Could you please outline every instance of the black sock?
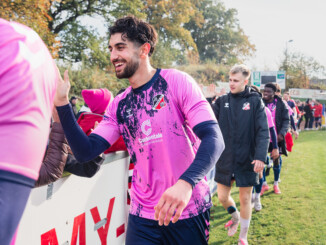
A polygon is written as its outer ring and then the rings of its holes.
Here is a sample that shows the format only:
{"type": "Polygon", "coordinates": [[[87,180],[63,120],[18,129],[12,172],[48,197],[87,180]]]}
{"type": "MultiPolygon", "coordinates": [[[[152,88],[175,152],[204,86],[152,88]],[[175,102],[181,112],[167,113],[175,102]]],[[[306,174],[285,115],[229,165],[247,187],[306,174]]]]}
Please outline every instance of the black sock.
{"type": "Polygon", "coordinates": [[[233,206],[231,206],[227,208],[227,212],[230,214],[234,213],[237,209],[233,206]]]}

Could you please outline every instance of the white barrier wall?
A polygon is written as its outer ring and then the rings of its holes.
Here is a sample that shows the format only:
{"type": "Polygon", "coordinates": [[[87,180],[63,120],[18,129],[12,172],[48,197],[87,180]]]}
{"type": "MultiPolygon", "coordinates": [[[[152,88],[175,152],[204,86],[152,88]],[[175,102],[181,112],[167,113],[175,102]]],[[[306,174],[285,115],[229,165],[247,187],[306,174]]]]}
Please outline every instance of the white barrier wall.
{"type": "Polygon", "coordinates": [[[128,174],[129,158],[127,152],[119,152],[107,155],[105,161],[100,170],[96,175],[91,178],[84,178],[72,175],[63,178],[47,186],[35,188],[32,191],[18,229],[16,245],[86,245],[107,245],[124,244],[127,224],[127,215],[128,211],[127,200],[128,174]]]}
{"type": "MultiPolygon", "coordinates": [[[[128,212],[127,198],[129,167],[129,157],[127,152],[119,152],[106,155],[106,158],[99,172],[91,178],[86,178],[70,175],[59,180],[49,185],[36,188],[32,190],[19,226],[15,245],[115,245],[120,245],[125,243],[128,212]]],[[[206,177],[210,186],[211,192],[216,192],[216,184],[214,180],[215,168],[213,168],[206,177]]]]}

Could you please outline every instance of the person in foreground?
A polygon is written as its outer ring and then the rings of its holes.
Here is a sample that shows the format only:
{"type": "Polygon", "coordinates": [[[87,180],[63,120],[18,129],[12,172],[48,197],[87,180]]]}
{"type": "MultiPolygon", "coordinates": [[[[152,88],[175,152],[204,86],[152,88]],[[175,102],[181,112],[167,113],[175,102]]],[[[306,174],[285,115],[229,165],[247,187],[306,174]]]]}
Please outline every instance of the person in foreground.
{"type": "Polygon", "coordinates": [[[240,222],[241,227],[238,244],[244,245],[248,244],[247,237],[251,215],[251,198],[253,186],[259,184],[259,173],[263,170],[269,144],[269,130],[265,111],[265,107],[261,98],[261,94],[254,89],[247,86],[250,74],[250,70],[244,65],[237,65],[230,70],[229,79],[230,92],[227,94],[218,98],[216,102],[212,106],[216,117],[219,123],[225,142],[225,149],[221,156],[216,164],[216,168],[215,181],[218,183],[217,190],[219,201],[232,217],[231,219],[225,226],[228,230],[228,235],[233,236],[237,232],[237,228],[240,222]],[[230,194],[232,185],[234,181],[239,188],[240,210],[240,215],[237,210],[236,205],[230,194]]]}
{"type": "Polygon", "coordinates": [[[126,17],[117,20],[109,30],[110,34],[109,49],[111,54],[110,58],[118,78],[128,78],[131,86],[117,96],[109,106],[103,119],[98,126],[89,136],[85,135],[77,124],[68,101],[69,83],[68,73],[65,72],[64,79],[59,82],[55,102],[66,137],[77,160],[84,162],[94,158],[110,146],[122,135],[131,158],[135,165],[131,190],[131,203],[125,244],[207,244],[209,231],[209,216],[211,204],[211,198],[208,185],[204,178],[206,174],[212,168],[224,149],[224,141],[212,110],[196,83],[188,74],[172,69],[154,69],[150,63],[150,57],[154,50],[157,39],[156,31],[151,25],[134,17],[126,17]]]}
{"type": "Polygon", "coordinates": [[[57,73],[55,64],[45,45],[37,34],[29,28],[20,24],[0,19],[0,147],[0,245],[7,245],[14,242],[14,235],[22,215],[31,190],[34,186],[35,181],[38,177],[43,155],[45,151],[50,127],[50,120],[57,80],[57,73]]]}

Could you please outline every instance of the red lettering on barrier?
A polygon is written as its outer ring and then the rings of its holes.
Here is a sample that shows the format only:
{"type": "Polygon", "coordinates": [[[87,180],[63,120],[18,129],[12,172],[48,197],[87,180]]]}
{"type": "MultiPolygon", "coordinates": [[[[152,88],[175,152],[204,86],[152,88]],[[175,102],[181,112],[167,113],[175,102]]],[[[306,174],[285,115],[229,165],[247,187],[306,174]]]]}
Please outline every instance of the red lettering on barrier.
{"type": "MultiPolygon", "coordinates": [[[[114,204],[115,198],[113,197],[110,201],[107,214],[107,221],[104,227],[99,228],[97,231],[101,241],[101,245],[107,245],[107,236],[109,228],[112,212],[114,204]]],[[[101,219],[97,208],[98,207],[95,207],[90,210],[95,224],[102,220],[101,219]]]]}
{"type": "Polygon", "coordinates": [[[56,233],[55,228],[41,235],[41,245],[59,245],[57,238],[57,237],[56,233]]]}
{"type": "Polygon", "coordinates": [[[116,233],[116,237],[118,237],[125,232],[125,224],[121,225],[121,226],[117,228],[116,233]]]}
{"type": "Polygon", "coordinates": [[[79,229],[79,245],[86,245],[86,230],[85,217],[85,213],[82,214],[74,218],[73,230],[72,232],[71,245],[76,245],[77,243],[77,239],[78,231],[79,229]]]}

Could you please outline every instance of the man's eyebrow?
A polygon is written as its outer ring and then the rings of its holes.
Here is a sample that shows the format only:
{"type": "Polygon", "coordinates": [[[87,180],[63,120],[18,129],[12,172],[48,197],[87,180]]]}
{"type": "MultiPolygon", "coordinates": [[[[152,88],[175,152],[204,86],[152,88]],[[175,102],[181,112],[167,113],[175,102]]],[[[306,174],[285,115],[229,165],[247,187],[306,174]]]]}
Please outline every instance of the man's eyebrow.
{"type": "MultiPolygon", "coordinates": [[[[127,44],[123,42],[118,43],[114,44],[113,46],[117,47],[118,46],[126,46],[127,44]]],[[[112,46],[112,45],[109,45],[108,48],[112,48],[112,46]]]]}

